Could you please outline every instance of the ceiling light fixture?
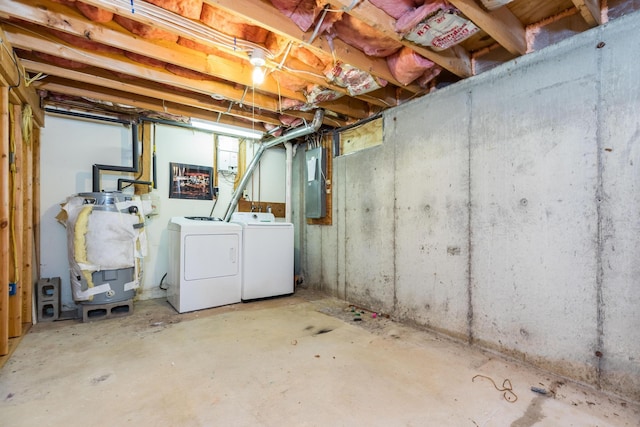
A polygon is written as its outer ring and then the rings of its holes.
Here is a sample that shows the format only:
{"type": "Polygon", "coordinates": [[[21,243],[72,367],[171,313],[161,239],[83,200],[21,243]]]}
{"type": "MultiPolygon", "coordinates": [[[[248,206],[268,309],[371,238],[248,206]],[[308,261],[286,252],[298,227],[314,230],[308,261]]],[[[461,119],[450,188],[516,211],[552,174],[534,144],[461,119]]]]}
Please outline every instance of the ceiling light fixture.
{"type": "Polygon", "coordinates": [[[259,49],[254,49],[251,53],[250,58],[250,62],[253,66],[252,79],[254,85],[261,85],[264,81],[265,75],[265,71],[263,67],[266,65],[266,62],[263,51],[259,49]]]}
{"type": "Polygon", "coordinates": [[[239,127],[192,118],[191,121],[191,125],[196,128],[213,132],[219,134],[231,136],[258,140],[262,138],[264,132],[239,127]]]}

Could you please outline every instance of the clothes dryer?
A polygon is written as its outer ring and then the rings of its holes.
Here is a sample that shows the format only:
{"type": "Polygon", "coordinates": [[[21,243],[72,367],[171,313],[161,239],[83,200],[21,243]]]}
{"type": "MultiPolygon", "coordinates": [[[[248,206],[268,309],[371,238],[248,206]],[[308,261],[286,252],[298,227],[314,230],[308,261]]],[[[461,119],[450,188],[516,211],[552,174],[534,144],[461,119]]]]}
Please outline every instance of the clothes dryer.
{"type": "Polygon", "coordinates": [[[241,301],[242,251],[242,228],[239,224],[224,222],[218,219],[206,217],[173,217],[168,224],[169,238],[169,262],[167,276],[168,291],[167,296],[169,303],[180,313],[237,303],[241,301]]]}

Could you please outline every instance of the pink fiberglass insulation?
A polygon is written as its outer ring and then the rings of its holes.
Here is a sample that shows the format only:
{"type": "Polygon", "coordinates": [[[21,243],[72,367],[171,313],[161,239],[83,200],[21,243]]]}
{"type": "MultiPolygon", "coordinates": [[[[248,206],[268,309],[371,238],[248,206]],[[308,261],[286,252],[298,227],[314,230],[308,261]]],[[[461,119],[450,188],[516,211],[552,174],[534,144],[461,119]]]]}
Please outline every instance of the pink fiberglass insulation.
{"type": "Polygon", "coordinates": [[[113,18],[113,13],[109,11],[79,1],[75,3],[77,9],[86,17],[92,21],[102,23],[106,23],[110,22],[113,18]]]}
{"type": "Polygon", "coordinates": [[[297,100],[296,100],[289,98],[282,98],[281,102],[280,103],[280,108],[283,110],[290,110],[288,109],[300,110],[304,108],[305,104],[304,102],[297,100]]]}
{"type": "Polygon", "coordinates": [[[407,13],[412,12],[418,7],[424,4],[424,0],[369,0],[373,5],[384,11],[393,18],[398,19],[402,16],[407,13]]]}
{"type": "Polygon", "coordinates": [[[286,54],[288,47],[289,49],[287,59],[294,58],[307,65],[315,69],[320,70],[324,69],[326,63],[331,62],[331,57],[327,55],[324,60],[309,50],[296,44],[292,44],[289,48],[289,41],[283,37],[273,33],[269,33],[266,38],[265,45],[272,54],[278,58],[277,63],[281,60],[282,56],[286,54]]]}
{"type": "Polygon", "coordinates": [[[61,67],[73,69],[80,69],[89,67],[89,65],[71,60],[40,52],[34,52],[34,55],[48,63],[56,65],[61,67]]]}
{"type": "Polygon", "coordinates": [[[303,91],[307,86],[307,81],[298,77],[278,71],[274,71],[270,74],[278,83],[280,87],[292,91],[303,91]]]}
{"type": "Polygon", "coordinates": [[[155,5],[190,19],[199,19],[203,3],[203,0],[146,0],[147,2],[155,5]]]}
{"type": "Polygon", "coordinates": [[[166,63],[165,65],[165,69],[173,74],[190,79],[203,81],[210,80],[218,80],[213,76],[183,67],[174,64],[166,63]]]}
{"type": "Polygon", "coordinates": [[[419,55],[408,47],[403,47],[402,49],[394,54],[387,57],[387,63],[390,71],[394,78],[404,85],[407,85],[411,83],[419,77],[427,70],[434,66],[433,62],[419,55]]]}
{"type": "Polygon", "coordinates": [[[332,29],[336,36],[346,43],[359,49],[369,56],[380,57],[385,57],[394,53],[402,47],[400,43],[387,37],[383,34],[361,21],[354,18],[345,13],[340,21],[335,22],[332,29]]]}
{"type": "Polygon", "coordinates": [[[114,15],[114,21],[129,31],[145,39],[158,40],[163,40],[171,42],[176,42],[178,39],[178,35],[158,28],[129,19],[119,15],[114,15]]]}
{"type": "Polygon", "coordinates": [[[438,66],[434,66],[424,72],[422,76],[421,76],[415,81],[419,86],[423,88],[427,88],[430,82],[441,73],[442,69],[438,66]]]}
{"type": "Polygon", "coordinates": [[[282,124],[286,126],[295,127],[299,126],[303,123],[303,119],[283,114],[279,116],[279,119],[282,124]]]}
{"type": "Polygon", "coordinates": [[[271,3],[283,14],[291,19],[303,31],[308,31],[312,26],[318,15],[321,10],[317,5],[315,0],[271,0],[271,3]]]}
{"type": "Polygon", "coordinates": [[[237,58],[233,55],[209,45],[203,44],[186,38],[180,37],[178,40],[177,44],[209,55],[215,55],[216,57],[223,58],[229,60],[237,61],[237,58]]]}
{"type": "Polygon", "coordinates": [[[200,18],[201,22],[217,30],[230,36],[256,43],[264,43],[267,37],[268,31],[261,27],[250,24],[244,20],[238,18],[233,15],[205,4],[202,6],[202,12],[200,18]]]}
{"type": "Polygon", "coordinates": [[[451,9],[444,1],[440,0],[435,1],[430,1],[417,8],[402,15],[396,22],[396,32],[403,34],[413,29],[414,28],[427,17],[441,9],[451,9]]]}
{"type": "Polygon", "coordinates": [[[126,51],[125,56],[134,61],[144,65],[153,67],[164,68],[166,63],[163,61],[143,55],[138,54],[131,52],[126,51]]]}

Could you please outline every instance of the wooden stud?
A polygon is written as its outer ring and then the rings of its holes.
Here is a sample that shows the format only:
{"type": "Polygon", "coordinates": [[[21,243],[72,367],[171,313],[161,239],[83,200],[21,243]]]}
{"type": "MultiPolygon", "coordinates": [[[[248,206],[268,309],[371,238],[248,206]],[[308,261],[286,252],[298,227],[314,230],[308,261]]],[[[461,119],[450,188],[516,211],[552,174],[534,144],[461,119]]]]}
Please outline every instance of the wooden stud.
{"type": "Polygon", "coordinates": [[[34,239],[35,266],[36,280],[40,279],[40,250],[41,246],[40,235],[40,187],[40,126],[34,126],[32,139],[33,173],[32,183],[33,187],[33,206],[32,211],[34,239]]]}
{"type": "MultiPolygon", "coordinates": [[[[151,135],[151,122],[145,122],[140,126],[138,126],[139,132],[139,139],[142,143],[142,151],[140,155],[140,160],[141,170],[139,176],[134,179],[138,180],[147,181],[152,182],[151,171],[151,158],[152,150],[150,134],[151,135]]],[[[150,186],[142,184],[134,184],[134,194],[138,195],[150,193],[150,186]]]]}
{"type": "Polygon", "coordinates": [[[8,341],[9,337],[9,292],[8,288],[9,278],[9,199],[9,154],[8,150],[9,146],[9,91],[7,86],[1,86],[0,89],[0,355],[6,355],[9,351],[8,341]]]}
{"type": "Polygon", "coordinates": [[[23,213],[22,164],[23,164],[22,153],[23,142],[21,125],[22,121],[21,105],[12,105],[13,113],[13,123],[11,123],[11,131],[13,135],[15,147],[14,156],[15,172],[11,173],[10,185],[12,188],[10,194],[13,196],[10,201],[10,207],[11,217],[9,226],[13,235],[10,245],[10,262],[9,273],[11,282],[15,283],[16,289],[15,294],[9,297],[9,337],[17,337],[22,335],[22,296],[23,278],[20,274],[22,270],[23,213]]]}
{"type": "Polygon", "coordinates": [[[22,280],[22,322],[30,324],[33,322],[33,309],[32,311],[34,282],[33,277],[33,264],[34,260],[33,251],[34,247],[33,206],[33,134],[30,134],[23,145],[23,169],[22,178],[24,194],[23,201],[23,246],[22,255],[23,259],[21,276],[22,280]]]}

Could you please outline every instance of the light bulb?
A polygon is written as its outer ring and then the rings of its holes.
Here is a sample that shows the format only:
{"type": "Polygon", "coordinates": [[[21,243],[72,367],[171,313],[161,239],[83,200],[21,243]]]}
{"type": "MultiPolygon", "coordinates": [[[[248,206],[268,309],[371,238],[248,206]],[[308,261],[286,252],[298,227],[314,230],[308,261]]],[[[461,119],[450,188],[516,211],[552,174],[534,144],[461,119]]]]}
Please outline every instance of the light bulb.
{"type": "Polygon", "coordinates": [[[265,72],[263,68],[258,66],[257,66],[253,68],[252,76],[252,80],[254,85],[259,85],[263,83],[264,81],[265,76],[265,72]]]}

